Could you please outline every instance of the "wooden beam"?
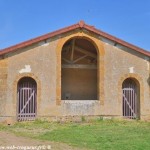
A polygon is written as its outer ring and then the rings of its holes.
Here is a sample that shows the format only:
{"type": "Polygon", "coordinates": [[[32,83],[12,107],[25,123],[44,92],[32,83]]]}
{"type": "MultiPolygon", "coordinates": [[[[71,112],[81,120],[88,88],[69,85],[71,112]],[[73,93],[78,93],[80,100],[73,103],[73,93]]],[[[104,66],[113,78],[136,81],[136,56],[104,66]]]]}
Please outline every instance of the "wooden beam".
{"type": "Polygon", "coordinates": [[[71,64],[73,63],[69,60],[65,58],[62,58],[64,61],[70,64],[71,64]]]}
{"type": "Polygon", "coordinates": [[[75,50],[76,50],[80,52],[85,54],[94,58],[97,58],[97,55],[90,52],[81,48],[77,46],[75,46],[75,50]]]}
{"type": "Polygon", "coordinates": [[[73,61],[74,50],[75,46],[75,39],[73,39],[72,43],[71,56],[70,60],[73,61]]]}
{"type": "Polygon", "coordinates": [[[85,55],[81,57],[76,59],[76,60],[73,61],[73,63],[77,62],[83,59],[89,55],[85,55]]]}
{"type": "Polygon", "coordinates": [[[73,69],[71,68],[84,69],[97,69],[97,66],[95,65],[91,65],[77,64],[62,64],[62,68],[68,68],[73,69]]]}

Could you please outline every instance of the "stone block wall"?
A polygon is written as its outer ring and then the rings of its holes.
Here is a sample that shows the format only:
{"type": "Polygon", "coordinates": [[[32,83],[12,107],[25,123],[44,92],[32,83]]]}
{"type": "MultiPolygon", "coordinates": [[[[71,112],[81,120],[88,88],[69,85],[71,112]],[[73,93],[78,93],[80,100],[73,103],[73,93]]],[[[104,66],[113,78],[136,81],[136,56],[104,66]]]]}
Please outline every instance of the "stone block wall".
{"type": "Polygon", "coordinates": [[[37,118],[47,118],[52,117],[52,118],[81,115],[102,116],[107,116],[122,117],[122,84],[125,79],[130,77],[135,78],[139,81],[140,85],[140,99],[141,119],[150,119],[150,86],[149,82],[150,74],[150,58],[144,55],[124,47],[118,46],[114,46],[110,44],[105,42],[99,37],[90,33],[86,33],[78,31],[70,33],[49,40],[45,43],[40,42],[28,47],[24,48],[13,53],[8,54],[6,58],[0,60],[0,116],[1,120],[7,120],[11,119],[16,121],[17,109],[17,84],[20,78],[27,76],[32,77],[37,83],[37,118]],[[98,68],[97,72],[98,92],[98,100],[89,102],[83,101],[71,102],[61,101],[61,49],[64,43],[69,39],[77,36],[87,38],[92,41],[98,50],[98,68]],[[80,111],[79,108],[84,110],[80,111]],[[85,107],[82,106],[85,104],[85,107]]]}

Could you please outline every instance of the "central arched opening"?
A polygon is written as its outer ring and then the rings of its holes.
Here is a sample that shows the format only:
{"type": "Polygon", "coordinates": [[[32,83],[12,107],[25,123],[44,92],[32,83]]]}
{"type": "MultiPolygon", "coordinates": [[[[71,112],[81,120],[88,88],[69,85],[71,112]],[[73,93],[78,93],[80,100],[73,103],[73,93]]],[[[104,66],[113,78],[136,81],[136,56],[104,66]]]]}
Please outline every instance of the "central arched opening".
{"type": "Polygon", "coordinates": [[[95,47],[92,42],[84,38],[72,38],[65,43],[62,49],[61,58],[61,99],[64,100],[97,100],[97,92],[98,86],[97,81],[98,83],[97,76],[97,51],[95,47]]]}

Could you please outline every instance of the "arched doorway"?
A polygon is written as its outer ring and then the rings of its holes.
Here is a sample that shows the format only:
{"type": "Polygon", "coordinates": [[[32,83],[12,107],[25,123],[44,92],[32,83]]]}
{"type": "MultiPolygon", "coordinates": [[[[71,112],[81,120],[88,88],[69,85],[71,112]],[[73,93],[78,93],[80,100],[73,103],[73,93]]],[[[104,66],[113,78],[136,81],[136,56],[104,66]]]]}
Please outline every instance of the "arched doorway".
{"type": "Polygon", "coordinates": [[[128,78],[125,80],[124,81],[122,85],[122,92],[123,96],[122,99],[122,104],[123,116],[127,118],[133,119],[140,118],[140,91],[139,82],[136,80],[132,78],[128,78]]]}
{"type": "Polygon", "coordinates": [[[97,79],[97,51],[94,45],[88,40],[84,38],[73,38],[71,39],[65,43],[62,49],[61,60],[61,99],[64,100],[97,100],[97,92],[98,88],[97,79]]]}
{"type": "Polygon", "coordinates": [[[18,114],[17,117],[18,121],[30,120],[34,120],[36,116],[37,102],[37,85],[35,80],[29,77],[24,77],[20,79],[18,83],[17,90],[17,97],[18,101],[17,110],[18,114]]]}

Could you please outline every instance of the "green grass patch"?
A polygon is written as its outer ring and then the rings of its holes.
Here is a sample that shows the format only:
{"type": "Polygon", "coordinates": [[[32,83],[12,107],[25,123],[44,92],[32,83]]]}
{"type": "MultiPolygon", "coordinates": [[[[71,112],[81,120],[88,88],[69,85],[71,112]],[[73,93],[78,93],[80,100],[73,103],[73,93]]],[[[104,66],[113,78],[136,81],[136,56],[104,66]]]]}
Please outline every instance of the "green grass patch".
{"type": "Polygon", "coordinates": [[[38,120],[33,122],[26,122],[16,123],[15,125],[11,126],[6,126],[0,125],[0,130],[2,130],[9,131],[22,136],[25,136],[38,139],[59,142],[66,143],[70,145],[75,146],[82,148],[98,150],[133,150],[149,150],[150,148],[150,123],[148,122],[136,121],[127,121],[107,120],[103,120],[99,119],[101,120],[91,122],[89,123],[85,122],[79,123],[54,123],[43,121],[38,120]]]}

